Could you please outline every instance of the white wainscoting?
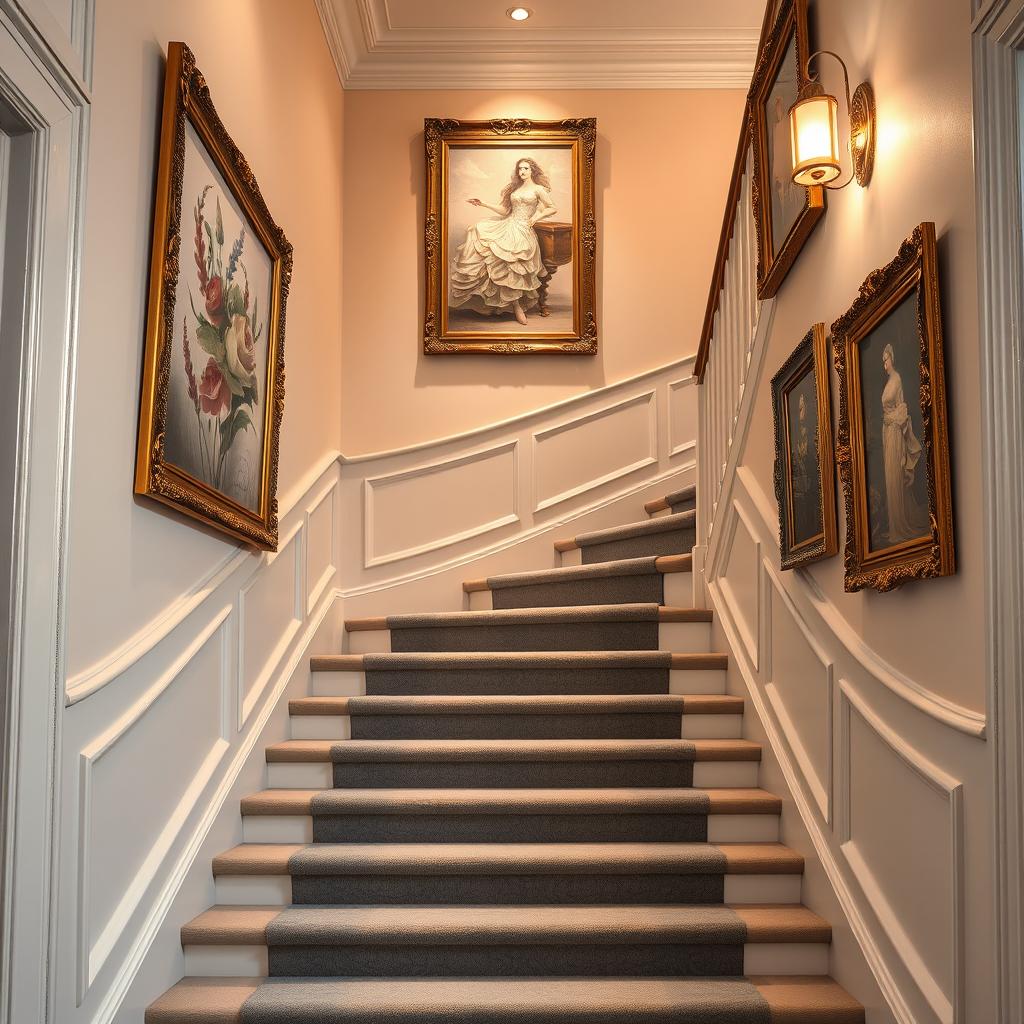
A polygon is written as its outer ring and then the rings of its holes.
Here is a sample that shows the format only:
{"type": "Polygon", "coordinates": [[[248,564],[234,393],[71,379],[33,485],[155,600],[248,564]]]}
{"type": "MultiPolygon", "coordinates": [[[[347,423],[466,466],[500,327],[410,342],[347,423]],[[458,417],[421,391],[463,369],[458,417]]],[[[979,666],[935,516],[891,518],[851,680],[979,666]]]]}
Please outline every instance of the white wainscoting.
{"type": "Polygon", "coordinates": [[[203,875],[212,889],[209,859],[196,860],[204,839],[219,817],[238,822],[238,802],[224,803],[241,771],[262,758],[262,732],[299,666],[307,661],[311,639],[329,616],[340,617],[338,567],[342,545],[338,454],[333,452],[282,500],[281,541],[276,554],[238,550],[191,592],[155,618],[148,632],[134,637],[81,679],[72,681],[63,726],[61,885],[55,911],[58,933],[57,1019],[73,1024],[107,1024],[114,1019],[189,872],[203,875]]]}
{"type": "Polygon", "coordinates": [[[986,899],[992,851],[984,826],[990,781],[989,753],[984,742],[985,716],[932,693],[924,682],[906,679],[855,636],[806,572],[780,572],[775,510],[748,469],[742,467],[726,480],[706,561],[706,591],[733,655],[753,710],[757,712],[817,854],[867,960],[897,1020],[906,1024],[967,1024],[987,1018],[991,989],[983,980],[991,970],[991,909],[979,906],[973,937],[968,931],[964,906],[972,888],[978,901],[986,899]],[[978,831],[967,843],[968,794],[975,794],[978,831]],[[966,979],[979,979],[973,991],[966,979]]]}
{"type": "Polygon", "coordinates": [[[340,554],[343,592],[352,614],[378,614],[392,611],[463,607],[459,577],[554,566],[550,534],[568,535],[644,517],[642,501],[691,482],[695,468],[697,393],[689,384],[692,357],[486,428],[395,451],[342,458],[340,514],[348,535],[359,530],[363,545],[346,544],[340,554]],[[410,587],[404,585],[432,579],[430,586],[410,587]]]}

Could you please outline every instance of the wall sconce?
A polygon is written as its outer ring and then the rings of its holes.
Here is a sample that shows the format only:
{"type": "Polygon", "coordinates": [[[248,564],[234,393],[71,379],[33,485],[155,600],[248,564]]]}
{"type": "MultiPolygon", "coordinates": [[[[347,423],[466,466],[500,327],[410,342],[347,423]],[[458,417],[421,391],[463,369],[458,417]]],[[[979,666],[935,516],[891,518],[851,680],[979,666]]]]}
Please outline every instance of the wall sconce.
{"type": "Polygon", "coordinates": [[[876,130],[874,95],[868,82],[860,83],[851,98],[847,68],[842,59],[832,51],[821,50],[810,55],[806,67],[807,81],[801,88],[797,102],[790,109],[793,168],[792,178],[795,183],[805,186],[819,185],[834,189],[843,188],[855,178],[860,186],[868,186],[873,168],[876,130]],[[842,67],[850,122],[849,147],[853,164],[852,176],[840,185],[832,184],[841,174],[838,134],[838,104],[835,97],[825,93],[819,77],[810,75],[810,61],[824,53],[834,57],[842,67]]]}

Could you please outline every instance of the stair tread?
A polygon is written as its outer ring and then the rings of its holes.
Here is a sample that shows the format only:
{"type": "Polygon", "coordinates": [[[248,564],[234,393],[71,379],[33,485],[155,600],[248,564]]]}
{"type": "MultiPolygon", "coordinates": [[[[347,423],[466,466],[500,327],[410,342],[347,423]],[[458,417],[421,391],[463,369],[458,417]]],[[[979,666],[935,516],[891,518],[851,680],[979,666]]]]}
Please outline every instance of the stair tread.
{"type": "Polygon", "coordinates": [[[412,1024],[423,1021],[468,1024],[493,1024],[499,1020],[522,1024],[536,1024],[556,1016],[566,1024],[599,1020],[613,1024],[669,1024],[675,1013],[735,998],[741,982],[749,983],[768,1004],[773,1024],[864,1024],[864,1008],[828,976],[753,976],[746,978],[703,979],[641,978],[531,979],[506,978],[352,979],[276,980],[245,978],[185,978],[162,996],[146,1011],[146,1024],[238,1024],[243,1004],[262,986],[269,985],[298,1012],[328,1024],[378,1022],[382,1024],[412,1024]]]}
{"type": "Polygon", "coordinates": [[[778,843],[599,843],[401,843],[379,844],[241,844],[214,857],[213,875],[266,875],[295,873],[302,865],[289,862],[297,853],[316,860],[319,873],[327,861],[333,874],[367,874],[396,871],[408,874],[484,874],[492,871],[507,874],[547,873],[567,874],[590,870],[605,874],[664,874],[678,871],[739,874],[802,874],[804,861],[800,854],[778,843]]]}
{"type": "Polygon", "coordinates": [[[832,929],[824,919],[800,904],[787,905],[547,906],[320,906],[316,907],[214,906],[181,927],[181,944],[226,945],[265,944],[269,924],[274,923],[273,941],[279,945],[313,945],[329,942],[341,944],[369,941],[410,944],[437,942],[507,944],[532,942],[549,943],[661,943],[668,942],[711,943],[829,943],[832,929]]]}
{"type": "Polygon", "coordinates": [[[314,796],[329,794],[333,813],[415,814],[452,813],[484,813],[525,814],[549,810],[561,813],[668,813],[689,808],[696,802],[706,801],[710,814],[779,814],[782,799],[763,790],[746,788],[704,790],[692,788],[555,788],[551,789],[433,789],[267,790],[244,797],[241,805],[242,815],[309,815],[314,796]]]}
{"type": "MultiPolygon", "coordinates": [[[[584,547],[670,532],[692,527],[696,521],[696,514],[694,510],[689,510],[654,519],[642,520],[631,523],[576,535],[571,542],[572,547],[584,547]]],[[[556,542],[556,546],[566,542],[556,542]]]]}
{"type": "Polygon", "coordinates": [[[583,651],[577,652],[443,652],[318,655],[311,658],[311,671],[400,671],[405,670],[438,671],[499,668],[524,670],[541,668],[572,669],[595,668],[670,668],[676,670],[726,669],[729,655],[716,653],[684,654],[661,651],[583,651]]]}
{"type": "Polygon", "coordinates": [[[646,513],[651,514],[660,511],[670,509],[674,506],[688,502],[695,501],[696,495],[696,486],[692,484],[656,499],[646,502],[644,506],[646,513]]]}
{"type": "Polygon", "coordinates": [[[479,580],[464,581],[463,591],[470,592],[540,584],[568,582],[626,576],[663,574],[692,571],[692,554],[645,556],[634,558],[612,560],[585,565],[560,567],[540,570],[496,575],[479,580]]]}
{"type": "Polygon", "coordinates": [[[432,715],[471,714],[478,715],[639,714],[662,713],[711,714],[743,714],[744,698],[725,695],[630,694],[624,695],[504,695],[305,697],[289,701],[290,714],[307,716],[368,715],[432,715]]]}
{"type": "Polygon", "coordinates": [[[494,762],[513,761],[690,760],[699,761],[760,761],[761,745],[754,741],[739,739],[666,740],[662,739],[527,740],[515,739],[368,740],[347,739],[343,740],[289,740],[266,746],[267,763],[374,762],[378,763],[448,761],[494,762]]]}
{"type": "Polygon", "coordinates": [[[630,603],[626,604],[584,605],[572,606],[406,614],[345,619],[346,631],[368,631],[388,629],[435,628],[462,626],[546,624],[561,624],[581,622],[711,622],[713,617],[711,610],[660,605],[652,603],[630,603]]]}

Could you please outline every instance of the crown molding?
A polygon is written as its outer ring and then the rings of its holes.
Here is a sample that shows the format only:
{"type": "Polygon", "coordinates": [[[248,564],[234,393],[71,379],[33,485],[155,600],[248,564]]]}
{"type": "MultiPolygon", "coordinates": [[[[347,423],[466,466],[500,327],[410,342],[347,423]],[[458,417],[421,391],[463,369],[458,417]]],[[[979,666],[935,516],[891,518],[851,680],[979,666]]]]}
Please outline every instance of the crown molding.
{"type": "Polygon", "coordinates": [[[518,29],[397,29],[392,26],[386,0],[315,0],[342,86],[352,90],[522,88],[525,78],[532,88],[601,89],[748,88],[759,38],[757,29],[555,29],[533,30],[527,35],[518,29]]]}

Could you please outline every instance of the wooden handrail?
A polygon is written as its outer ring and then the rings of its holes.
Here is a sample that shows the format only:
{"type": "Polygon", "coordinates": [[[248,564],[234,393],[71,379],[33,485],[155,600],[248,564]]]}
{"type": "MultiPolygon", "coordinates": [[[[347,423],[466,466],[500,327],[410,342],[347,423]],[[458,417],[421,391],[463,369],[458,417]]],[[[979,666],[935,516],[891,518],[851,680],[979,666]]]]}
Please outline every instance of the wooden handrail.
{"type": "Polygon", "coordinates": [[[725,211],[700,340],[695,360],[693,374],[698,384],[702,384],[710,351],[715,316],[718,310],[739,200],[743,176],[745,171],[749,146],[748,118],[749,100],[744,106],[742,120],[727,198],[725,211]]]}

